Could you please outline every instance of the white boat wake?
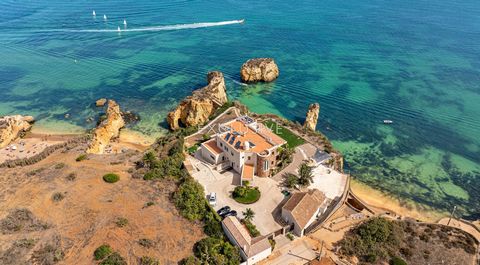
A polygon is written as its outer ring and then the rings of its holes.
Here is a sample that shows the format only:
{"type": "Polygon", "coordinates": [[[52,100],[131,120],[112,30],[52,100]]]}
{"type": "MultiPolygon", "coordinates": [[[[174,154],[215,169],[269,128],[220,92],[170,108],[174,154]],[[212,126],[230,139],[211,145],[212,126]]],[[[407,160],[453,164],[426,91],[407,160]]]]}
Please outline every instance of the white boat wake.
{"type": "Polygon", "coordinates": [[[248,86],[248,84],[240,82],[232,78],[230,79],[236,84],[243,86],[248,86]]]}
{"type": "Polygon", "coordinates": [[[46,31],[63,32],[70,32],[89,33],[93,33],[116,32],[134,32],[157,31],[163,31],[174,30],[191,29],[211,27],[222,26],[236,24],[240,24],[244,23],[244,19],[240,20],[236,20],[217,22],[205,22],[201,23],[181,24],[160,26],[156,26],[137,28],[116,29],[64,29],[48,30],[46,31]]]}

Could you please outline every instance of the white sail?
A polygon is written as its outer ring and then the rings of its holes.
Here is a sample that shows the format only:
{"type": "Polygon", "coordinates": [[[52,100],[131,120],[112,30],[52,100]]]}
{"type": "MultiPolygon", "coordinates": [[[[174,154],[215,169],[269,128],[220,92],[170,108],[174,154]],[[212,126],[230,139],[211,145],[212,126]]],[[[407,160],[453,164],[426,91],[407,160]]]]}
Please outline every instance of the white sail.
{"type": "Polygon", "coordinates": [[[92,12],[93,17],[94,16],[96,16],[96,13],[94,9],[92,12]]]}
{"type": "Polygon", "coordinates": [[[124,19],[123,23],[126,27],[127,23],[126,19],[124,19]]]}
{"type": "Polygon", "coordinates": [[[103,19],[104,17],[104,20],[107,20],[107,17],[104,13],[103,19]]]}
{"type": "Polygon", "coordinates": [[[120,26],[118,26],[117,31],[120,32],[121,30],[120,26]]]}

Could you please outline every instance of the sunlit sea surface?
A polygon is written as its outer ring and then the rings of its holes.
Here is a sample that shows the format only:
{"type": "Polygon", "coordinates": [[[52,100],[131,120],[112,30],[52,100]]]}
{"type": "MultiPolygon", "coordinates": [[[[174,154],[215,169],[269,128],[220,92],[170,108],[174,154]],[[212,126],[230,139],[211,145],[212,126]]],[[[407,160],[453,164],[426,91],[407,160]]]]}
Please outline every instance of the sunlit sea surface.
{"type": "Polygon", "coordinates": [[[302,123],[309,102],[318,102],[322,105],[318,128],[334,141],[334,145],[345,154],[347,170],[358,180],[408,202],[413,202],[443,211],[459,206],[458,214],[471,219],[480,218],[480,2],[476,0],[335,1],[235,0],[213,1],[208,0],[130,1],[22,1],[2,0],[0,7],[0,114],[32,114],[38,119],[37,128],[59,132],[80,132],[96,125],[85,120],[90,117],[98,118],[99,112],[92,104],[100,97],[115,98],[124,109],[138,113],[143,119],[131,128],[147,135],[156,136],[166,133],[165,119],[167,112],[194,89],[205,85],[207,71],[220,70],[225,74],[230,98],[239,100],[258,113],[272,112],[302,123]],[[281,75],[274,83],[243,86],[239,82],[239,68],[244,61],[253,57],[274,57],[280,67],[281,75]],[[383,125],[383,119],[394,120],[393,125],[383,125]],[[245,24],[224,22],[245,19],[245,24]],[[221,24],[193,24],[206,22],[221,24]]]}

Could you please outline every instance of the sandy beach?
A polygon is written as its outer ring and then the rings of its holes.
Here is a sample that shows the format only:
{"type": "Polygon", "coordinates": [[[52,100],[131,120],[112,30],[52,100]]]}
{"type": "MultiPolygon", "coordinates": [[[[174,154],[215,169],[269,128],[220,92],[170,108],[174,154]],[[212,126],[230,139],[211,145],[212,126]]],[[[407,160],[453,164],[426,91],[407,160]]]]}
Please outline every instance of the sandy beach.
{"type": "Polygon", "coordinates": [[[444,213],[430,209],[412,202],[405,202],[398,199],[392,197],[385,193],[370,187],[356,180],[352,179],[351,182],[351,190],[358,196],[367,203],[375,207],[380,208],[394,212],[399,215],[406,216],[417,219],[422,221],[435,222],[448,215],[448,213],[444,213]]]}
{"type": "MultiPolygon", "coordinates": [[[[42,130],[42,131],[35,130],[27,133],[25,137],[17,139],[5,147],[0,149],[0,164],[8,160],[13,160],[31,157],[40,153],[47,147],[65,142],[73,138],[82,135],[80,134],[60,134],[59,132],[42,130]]],[[[146,150],[156,140],[152,137],[149,137],[135,131],[127,129],[121,131],[119,139],[116,141],[112,141],[109,150],[114,153],[119,153],[126,149],[132,149],[142,151],[146,150]]]]}

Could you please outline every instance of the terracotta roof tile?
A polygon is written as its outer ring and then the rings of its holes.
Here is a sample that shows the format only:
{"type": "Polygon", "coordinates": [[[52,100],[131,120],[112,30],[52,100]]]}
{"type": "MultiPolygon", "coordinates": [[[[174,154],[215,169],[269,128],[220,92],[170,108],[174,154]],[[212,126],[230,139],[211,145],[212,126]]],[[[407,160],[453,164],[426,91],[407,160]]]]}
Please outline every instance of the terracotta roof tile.
{"type": "Polygon", "coordinates": [[[317,188],[308,192],[301,192],[292,194],[291,196],[282,208],[284,210],[291,212],[292,216],[297,224],[302,228],[305,228],[308,222],[313,216],[321,205],[326,199],[325,195],[320,191],[317,188]]]}
{"type": "Polygon", "coordinates": [[[202,145],[203,145],[209,149],[212,152],[217,155],[221,154],[223,151],[223,150],[219,148],[216,144],[216,143],[215,139],[212,139],[208,141],[203,143],[202,145]]]}

